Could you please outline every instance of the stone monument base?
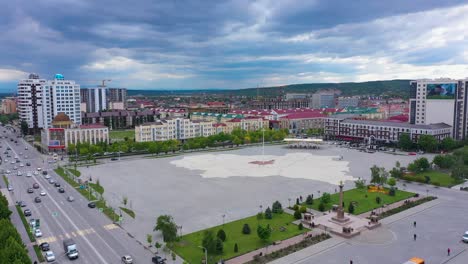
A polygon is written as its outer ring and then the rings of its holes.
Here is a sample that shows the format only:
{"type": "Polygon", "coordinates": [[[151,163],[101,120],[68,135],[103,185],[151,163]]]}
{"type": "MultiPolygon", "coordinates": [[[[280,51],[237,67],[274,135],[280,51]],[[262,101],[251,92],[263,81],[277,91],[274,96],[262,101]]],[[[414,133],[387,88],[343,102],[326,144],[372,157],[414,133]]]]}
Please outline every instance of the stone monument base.
{"type": "Polygon", "coordinates": [[[345,216],[341,218],[334,216],[336,217],[332,217],[330,221],[335,222],[338,224],[343,225],[344,225],[351,220],[350,219],[350,218],[345,216]]]}

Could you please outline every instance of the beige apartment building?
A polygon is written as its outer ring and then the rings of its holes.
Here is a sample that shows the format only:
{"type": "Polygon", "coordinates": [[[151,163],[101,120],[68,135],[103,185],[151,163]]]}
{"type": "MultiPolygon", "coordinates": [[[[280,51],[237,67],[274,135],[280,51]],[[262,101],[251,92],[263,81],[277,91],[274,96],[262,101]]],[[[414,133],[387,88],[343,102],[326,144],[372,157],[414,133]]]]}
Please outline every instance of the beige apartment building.
{"type": "Polygon", "coordinates": [[[215,123],[211,121],[201,120],[192,120],[184,118],[176,118],[174,119],[169,119],[159,120],[155,122],[143,124],[135,127],[135,138],[136,142],[162,141],[174,139],[183,141],[190,138],[201,137],[201,136],[205,137],[216,134],[217,129],[214,125],[215,123]]]}

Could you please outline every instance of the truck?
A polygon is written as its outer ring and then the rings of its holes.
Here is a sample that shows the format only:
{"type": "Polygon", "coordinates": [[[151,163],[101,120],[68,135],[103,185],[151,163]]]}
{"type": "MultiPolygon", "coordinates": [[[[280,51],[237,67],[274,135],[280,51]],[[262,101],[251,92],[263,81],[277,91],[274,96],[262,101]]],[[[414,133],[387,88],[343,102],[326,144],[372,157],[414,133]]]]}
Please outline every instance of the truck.
{"type": "Polygon", "coordinates": [[[63,244],[65,253],[70,260],[73,259],[77,259],[78,257],[78,251],[76,245],[76,243],[72,240],[74,239],[67,239],[63,241],[63,244]]]}

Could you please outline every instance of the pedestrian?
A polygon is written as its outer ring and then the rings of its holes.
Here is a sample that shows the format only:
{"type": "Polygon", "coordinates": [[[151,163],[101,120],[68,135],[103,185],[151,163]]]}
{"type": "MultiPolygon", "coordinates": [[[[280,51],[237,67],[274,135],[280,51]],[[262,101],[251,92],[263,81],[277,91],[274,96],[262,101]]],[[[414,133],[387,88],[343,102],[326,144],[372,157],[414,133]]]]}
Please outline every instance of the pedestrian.
{"type": "Polygon", "coordinates": [[[414,236],[414,241],[416,241],[417,237],[417,235],[415,233],[414,235],[413,238],[414,236]]]}
{"type": "Polygon", "coordinates": [[[350,260],[350,264],[353,264],[353,262],[354,261],[350,260]]]}
{"type": "Polygon", "coordinates": [[[416,221],[414,221],[413,224],[414,227],[416,227],[416,221]]]}
{"type": "Polygon", "coordinates": [[[449,247],[447,250],[447,256],[450,256],[450,253],[451,251],[449,247]]]}

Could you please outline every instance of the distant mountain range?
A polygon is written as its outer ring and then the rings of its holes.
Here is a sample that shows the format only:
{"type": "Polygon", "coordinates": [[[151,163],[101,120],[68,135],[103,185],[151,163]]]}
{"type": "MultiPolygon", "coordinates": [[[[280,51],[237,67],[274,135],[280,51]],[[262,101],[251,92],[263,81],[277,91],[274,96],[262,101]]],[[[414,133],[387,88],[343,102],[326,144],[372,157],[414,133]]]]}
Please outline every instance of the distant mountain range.
{"type": "Polygon", "coordinates": [[[364,95],[383,95],[408,97],[409,93],[409,84],[410,80],[387,80],[383,81],[356,82],[336,83],[321,83],[295,84],[280,86],[256,88],[234,89],[204,89],[182,90],[128,90],[128,96],[152,96],[175,95],[202,94],[221,94],[237,96],[256,96],[256,95],[269,97],[272,96],[277,96],[282,93],[313,93],[323,89],[337,89],[341,91],[343,96],[364,95]]]}

